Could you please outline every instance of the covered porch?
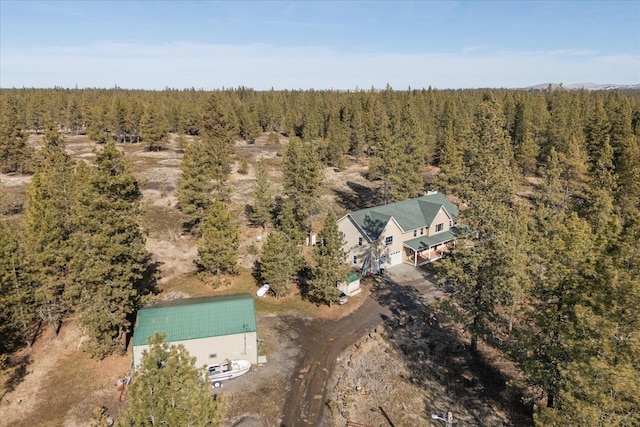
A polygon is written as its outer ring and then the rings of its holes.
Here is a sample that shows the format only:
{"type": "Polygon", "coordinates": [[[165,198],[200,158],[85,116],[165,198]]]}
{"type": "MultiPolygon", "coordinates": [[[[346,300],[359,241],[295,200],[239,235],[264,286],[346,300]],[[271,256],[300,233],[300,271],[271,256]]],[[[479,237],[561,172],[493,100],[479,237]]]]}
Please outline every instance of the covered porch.
{"type": "Polygon", "coordinates": [[[404,242],[405,256],[405,262],[410,263],[417,267],[437,260],[443,257],[448,251],[448,244],[455,241],[456,235],[451,231],[446,231],[433,236],[423,236],[404,242]]]}

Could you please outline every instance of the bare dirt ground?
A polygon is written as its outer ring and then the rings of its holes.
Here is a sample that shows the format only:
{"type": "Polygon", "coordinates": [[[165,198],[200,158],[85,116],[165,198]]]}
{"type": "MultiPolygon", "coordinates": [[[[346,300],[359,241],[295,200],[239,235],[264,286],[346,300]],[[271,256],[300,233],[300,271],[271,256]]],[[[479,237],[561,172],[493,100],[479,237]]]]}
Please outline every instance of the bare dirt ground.
{"type": "MultiPolygon", "coordinates": [[[[242,377],[227,383],[218,391],[227,397],[227,426],[294,427],[307,425],[322,426],[398,426],[439,425],[440,421],[430,419],[430,413],[454,412],[457,426],[531,426],[524,410],[505,396],[503,375],[480,357],[470,357],[459,337],[440,324],[434,326],[428,307],[421,304],[422,298],[412,287],[377,278],[364,281],[364,291],[345,306],[320,307],[301,301],[298,294],[277,301],[272,298],[257,299],[259,336],[267,362],[242,377]]],[[[0,404],[0,426],[87,426],[95,407],[104,406],[110,416],[116,417],[128,400],[115,389],[115,382],[130,370],[131,356],[112,356],[102,361],[95,361],[82,351],[82,333],[70,318],[57,338],[51,340],[49,331],[43,331],[33,348],[23,350],[18,356],[27,360],[25,375],[13,390],[4,395],[0,404]]],[[[242,224],[241,264],[246,270],[228,285],[214,290],[195,277],[196,243],[182,233],[174,192],[178,185],[182,154],[173,138],[168,147],[158,152],[148,152],[139,144],[121,144],[142,185],[147,246],[157,270],[160,297],[184,297],[239,292],[254,292],[256,288],[250,270],[257,257],[247,251],[252,244],[259,249],[264,230],[242,224]]],[[[239,219],[243,218],[245,205],[252,202],[256,160],[264,157],[270,167],[270,176],[276,192],[281,186],[282,146],[266,146],[266,134],[253,144],[237,143],[237,158],[246,158],[250,167],[247,174],[238,173],[238,161],[233,167],[233,207],[239,219]]],[[[354,164],[345,170],[325,169],[329,192],[325,198],[327,203],[333,203],[338,214],[375,204],[375,188],[365,177],[366,165],[354,164]]],[[[83,137],[67,138],[68,152],[77,159],[91,159],[94,145],[83,137]]],[[[24,199],[24,186],[29,177],[0,176],[0,180],[9,196],[17,200],[24,199]]]]}

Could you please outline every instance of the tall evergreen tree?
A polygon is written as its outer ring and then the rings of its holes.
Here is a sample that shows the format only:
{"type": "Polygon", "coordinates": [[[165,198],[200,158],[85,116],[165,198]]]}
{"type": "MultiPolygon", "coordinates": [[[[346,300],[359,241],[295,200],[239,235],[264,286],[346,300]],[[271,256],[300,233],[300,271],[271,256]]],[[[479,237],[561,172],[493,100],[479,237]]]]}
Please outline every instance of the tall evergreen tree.
{"type": "Polygon", "coordinates": [[[140,136],[150,151],[159,151],[165,146],[168,133],[167,124],[165,119],[159,112],[157,108],[154,104],[147,104],[141,117],[140,122],[140,136]]]}
{"type": "Polygon", "coordinates": [[[319,158],[312,145],[303,143],[299,138],[291,137],[284,158],[283,170],[284,178],[284,193],[293,203],[297,219],[302,223],[310,220],[310,217],[318,210],[318,200],[323,189],[324,177],[321,164],[319,158]]]}
{"type": "Polygon", "coordinates": [[[397,116],[393,118],[391,122],[392,130],[390,139],[380,141],[371,164],[372,174],[383,180],[383,200],[387,202],[415,197],[424,191],[424,183],[422,177],[426,162],[425,142],[425,136],[419,124],[419,118],[412,104],[408,103],[401,106],[397,116]]]}
{"type": "Polygon", "coordinates": [[[615,236],[597,258],[593,274],[589,279],[575,307],[575,327],[571,328],[572,339],[568,341],[570,358],[560,372],[562,384],[553,408],[543,408],[537,415],[538,423],[546,425],[589,425],[598,426],[621,425],[637,425],[640,421],[640,416],[635,409],[640,406],[638,387],[640,383],[640,371],[637,367],[640,356],[640,343],[635,337],[640,327],[640,311],[637,307],[640,303],[640,254],[637,243],[640,239],[639,217],[634,214],[624,228],[609,226],[610,233],[615,236]]]}
{"type": "Polygon", "coordinates": [[[5,354],[21,345],[31,345],[35,315],[34,294],[26,275],[25,266],[24,251],[20,244],[17,231],[10,222],[0,222],[0,355],[5,354]]]}
{"type": "Polygon", "coordinates": [[[535,241],[534,275],[530,308],[525,315],[524,328],[518,341],[522,347],[522,366],[529,383],[538,387],[545,393],[548,408],[553,408],[564,385],[563,371],[577,355],[572,353],[576,338],[576,306],[581,300],[594,273],[594,244],[588,223],[572,212],[568,214],[557,214],[553,222],[543,222],[544,226],[539,228],[540,232],[535,241]]]}
{"type": "Polygon", "coordinates": [[[263,251],[260,261],[260,275],[263,281],[270,285],[270,290],[277,297],[285,296],[290,293],[294,278],[303,265],[302,255],[299,246],[293,241],[283,231],[275,230],[268,235],[263,247],[263,251]]]}
{"type": "Polygon", "coordinates": [[[435,186],[446,193],[455,193],[459,191],[459,187],[464,175],[464,142],[466,133],[461,127],[456,104],[450,100],[446,102],[440,118],[436,136],[440,171],[435,178],[435,186]]]}
{"type": "Polygon", "coordinates": [[[337,286],[337,284],[345,280],[347,269],[345,262],[346,254],[342,249],[345,243],[343,235],[338,228],[335,213],[330,210],[324,221],[323,228],[319,234],[319,243],[314,247],[314,251],[312,273],[312,278],[309,284],[308,297],[312,300],[329,304],[337,301],[341,293],[337,286]]]}
{"type": "Polygon", "coordinates": [[[196,262],[201,270],[213,274],[236,274],[238,271],[238,250],[240,242],[240,232],[238,227],[233,221],[232,215],[226,208],[224,202],[217,200],[213,204],[209,211],[208,215],[202,225],[202,235],[198,245],[198,250],[199,258],[196,262]]]}
{"type": "Polygon", "coordinates": [[[222,426],[224,422],[224,400],[219,396],[212,396],[211,387],[206,377],[206,372],[195,367],[195,360],[182,345],[170,345],[165,342],[165,337],[157,334],[149,338],[150,348],[143,353],[141,364],[137,369],[128,391],[130,397],[127,408],[119,417],[118,426],[183,426],[187,427],[208,426],[222,426]]]}
{"type": "Polygon", "coordinates": [[[534,138],[534,131],[530,116],[531,112],[531,106],[524,100],[520,98],[516,100],[515,109],[515,118],[512,133],[512,139],[515,161],[525,176],[535,172],[537,165],[537,158],[539,149],[534,138]]]}
{"type": "Polygon", "coordinates": [[[228,190],[226,183],[231,170],[231,159],[233,136],[225,114],[221,108],[219,99],[215,96],[209,98],[204,111],[200,128],[201,138],[188,146],[185,151],[182,163],[182,174],[177,192],[178,206],[185,216],[184,226],[187,231],[197,236],[201,234],[200,225],[204,220],[214,200],[226,200],[228,196],[228,190]]]}
{"type": "Polygon", "coordinates": [[[75,253],[83,256],[75,256],[71,263],[71,275],[75,282],[67,287],[66,296],[76,303],[81,324],[85,326],[87,335],[92,339],[88,342],[88,349],[94,356],[102,357],[119,348],[123,354],[126,349],[126,332],[131,326],[131,317],[138,306],[138,295],[148,259],[144,237],[137,221],[139,213],[136,203],[141,196],[138,183],[126,163],[123,153],[118,150],[113,142],[109,142],[96,156],[96,168],[91,169],[80,163],[77,170],[78,182],[84,183],[80,189],[74,219],[74,232],[71,239],[75,253]]]}
{"type": "Polygon", "coordinates": [[[219,98],[214,95],[209,98],[204,110],[200,130],[201,141],[205,148],[206,160],[209,170],[206,176],[201,177],[201,179],[210,179],[213,187],[213,199],[226,200],[228,190],[225,185],[231,171],[231,159],[234,149],[233,144],[234,140],[234,136],[228,115],[225,111],[219,98]]]}
{"type": "Polygon", "coordinates": [[[264,159],[260,159],[256,165],[256,182],[254,192],[254,203],[251,209],[250,216],[250,220],[253,224],[261,226],[264,230],[266,225],[270,222],[274,206],[273,197],[273,193],[268,175],[268,170],[266,162],[264,159]]]}
{"type": "Polygon", "coordinates": [[[514,297],[511,278],[517,274],[522,276],[518,262],[523,259],[515,253],[508,253],[516,247],[507,245],[519,238],[515,235],[510,235],[509,230],[518,233],[509,225],[518,215],[519,210],[514,210],[513,201],[515,189],[511,167],[512,154],[501,109],[495,98],[490,95],[480,104],[474,119],[474,131],[476,138],[469,143],[465,157],[467,174],[463,178],[460,194],[469,207],[463,213],[461,221],[470,227],[470,233],[460,240],[448,259],[440,265],[439,281],[446,283],[454,289],[453,295],[455,303],[450,305],[450,311],[469,325],[472,349],[476,349],[478,340],[492,330],[507,306],[513,303],[514,297]]]}
{"type": "Polygon", "coordinates": [[[611,95],[607,112],[610,118],[610,142],[614,156],[613,160],[618,184],[615,195],[616,205],[620,207],[623,216],[640,211],[640,125],[635,134],[633,128],[633,118],[631,106],[628,98],[617,95],[611,95]]]}
{"type": "Polygon", "coordinates": [[[48,324],[56,335],[64,317],[68,312],[68,305],[63,296],[65,288],[69,281],[69,261],[73,255],[69,242],[72,229],[71,220],[74,192],[73,163],[66,153],[64,141],[56,131],[50,128],[45,132],[44,145],[40,153],[37,171],[27,189],[27,200],[26,204],[24,238],[29,277],[35,290],[35,300],[38,314],[42,320],[48,324]]]}
{"type": "Polygon", "coordinates": [[[213,202],[214,183],[209,178],[209,174],[211,163],[205,145],[201,140],[197,140],[186,146],[181,166],[182,174],[179,178],[179,184],[176,194],[178,200],[177,207],[183,213],[184,217],[183,225],[185,230],[195,235],[201,234],[200,226],[213,202]]]}
{"type": "Polygon", "coordinates": [[[3,94],[1,101],[0,108],[2,112],[0,115],[0,172],[5,173],[16,172],[23,173],[29,171],[29,163],[32,156],[31,150],[27,144],[27,134],[25,130],[25,124],[22,122],[17,99],[10,95],[3,94]]]}
{"type": "Polygon", "coordinates": [[[276,220],[276,228],[286,234],[291,241],[295,242],[296,245],[302,245],[305,241],[307,234],[303,223],[296,214],[296,208],[292,199],[286,198],[288,199],[280,200],[278,208],[278,212],[276,220]]]}
{"type": "Polygon", "coordinates": [[[617,177],[614,171],[614,153],[610,141],[610,125],[601,102],[596,102],[594,109],[589,116],[589,121],[586,127],[585,137],[589,161],[589,169],[588,186],[586,190],[587,198],[587,215],[590,219],[595,232],[603,232],[613,210],[614,195],[617,189],[617,177]]]}

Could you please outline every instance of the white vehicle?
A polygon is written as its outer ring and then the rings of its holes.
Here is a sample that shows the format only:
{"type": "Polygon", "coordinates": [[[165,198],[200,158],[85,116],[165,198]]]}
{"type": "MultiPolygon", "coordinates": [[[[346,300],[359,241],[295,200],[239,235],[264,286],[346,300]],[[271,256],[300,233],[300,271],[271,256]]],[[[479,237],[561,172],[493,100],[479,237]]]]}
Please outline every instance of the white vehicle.
{"type": "Polygon", "coordinates": [[[232,379],[240,376],[248,372],[251,368],[251,362],[248,360],[231,360],[227,359],[220,363],[212,364],[207,367],[209,374],[209,379],[211,382],[213,387],[217,388],[221,386],[221,381],[232,379]]]}

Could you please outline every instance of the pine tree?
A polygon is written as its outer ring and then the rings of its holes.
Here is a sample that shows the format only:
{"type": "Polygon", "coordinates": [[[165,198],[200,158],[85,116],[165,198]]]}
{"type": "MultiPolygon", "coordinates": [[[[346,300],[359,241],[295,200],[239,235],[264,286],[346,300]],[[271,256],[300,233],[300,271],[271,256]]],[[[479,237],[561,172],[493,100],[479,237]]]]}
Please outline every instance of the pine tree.
{"type": "Polygon", "coordinates": [[[439,150],[438,154],[440,171],[435,178],[435,187],[441,189],[445,194],[455,193],[459,190],[459,186],[464,174],[464,146],[463,142],[465,133],[460,127],[456,104],[448,100],[440,117],[439,124],[436,135],[437,146],[439,150]]]}
{"type": "Polygon", "coordinates": [[[150,348],[143,353],[141,364],[137,369],[128,390],[129,399],[128,406],[118,419],[118,426],[156,426],[160,425],[173,426],[223,426],[225,401],[218,396],[212,396],[211,387],[206,377],[206,372],[195,367],[195,360],[182,345],[170,345],[165,342],[165,337],[157,334],[149,338],[150,348]]]}
{"type": "Polygon", "coordinates": [[[408,100],[398,109],[396,115],[391,120],[391,137],[382,139],[376,144],[376,151],[370,165],[370,172],[372,176],[383,181],[383,201],[388,202],[415,197],[424,191],[424,184],[422,176],[426,163],[426,136],[420,124],[418,113],[413,103],[408,100]]]}
{"type": "Polygon", "coordinates": [[[260,259],[260,275],[263,281],[270,285],[270,290],[277,297],[285,296],[290,293],[293,280],[303,264],[301,252],[297,244],[290,239],[283,231],[275,230],[268,235],[263,248],[263,253],[260,259]]]}
{"type": "Polygon", "coordinates": [[[30,286],[25,269],[24,251],[20,244],[17,231],[10,222],[0,222],[0,356],[22,345],[31,345],[35,315],[33,290],[30,286]]]}
{"type": "Polygon", "coordinates": [[[634,135],[632,112],[628,98],[616,94],[610,96],[607,111],[611,125],[610,134],[610,142],[614,154],[613,158],[618,185],[615,196],[615,204],[620,207],[623,216],[637,212],[640,208],[640,125],[639,117],[635,119],[637,131],[634,135]]]}
{"type": "Polygon", "coordinates": [[[200,225],[204,220],[214,200],[226,200],[228,196],[228,190],[226,183],[231,170],[232,136],[226,115],[219,106],[219,99],[213,95],[208,101],[203,116],[200,128],[201,138],[188,146],[185,151],[182,163],[182,175],[179,181],[179,187],[177,191],[178,207],[185,216],[184,224],[185,230],[197,236],[201,234],[200,225]]]}
{"type": "Polygon", "coordinates": [[[497,322],[502,322],[503,312],[517,302],[511,278],[524,276],[521,269],[526,267],[517,264],[527,258],[520,253],[510,253],[515,247],[524,250],[523,246],[509,245],[523,236],[516,235],[521,230],[514,230],[511,224],[520,214],[513,204],[515,185],[511,168],[512,154],[504,123],[504,117],[496,100],[489,94],[478,108],[474,121],[475,140],[471,140],[465,155],[467,173],[463,178],[460,189],[461,196],[468,206],[460,220],[471,228],[469,234],[458,241],[449,258],[439,266],[439,280],[452,287],[454,304],[450,304],[450,311],[467,325],[471,335],[471,346],[475,351],[479,339],[495,329],[497,322]]]}
{"type": "Polygon", "coordinates": [[[71,275],[74,279],[73,285],[69,285],[65,295],[75,302],[81,323],[91,339],[88,343],[88,349],[95,357],[103,357],[117,349],[124,353],[126,349],[126,332],[131,326],[131,317],[138,306],[138,296],[148,259],[144,237],[137,221],[139,213],[136,203],[141,197],[138,183],[124,159],[124,155],[110,141],[96,157],[96,168],[91,169],[82,164],[77,169],[78,182],[85,183],[79,192],[74,218],[75,226],[71,241],[76,254],[83,254],[74,258],[71,263],[71,275]]]}
{"type": "Polygon", "coordinates": [[[587,196],[587,214],[596,233],[603,232],[613,210],[614,195],[617,189],[617,178],[614,171],[614,153],[610,141],[610,125],[601,102],[596,102],[595,108],[591,113],[585,131],[587,149],[589,157],[589,170],[588,185],[586,190],[587,196]]]}
{"type": "Polygon", "coordinates": [[[201,271],[203,271],[214,274],[237,274],[238,270],[237,259],[238,261],[238,250],[240,242],[240,232],[236,224],[234,224],[232,214],[226,209],[225,204],[221,201],[217,200],[213,204],[205,220],[202,225],[202,235],[198,245],[198,250],[199,258],[196,262],[201,271]]]}
{"type": "Polygon", "coordinates": [[[570,328],[571,340],[565,340],[569,349],[570,359],[561,371],[562,385],[553,408],[546,408],[538,414],[541,421],[567,425],[634,425],[640,422],[640,416],[634,409],[640,405],[640,398],[637,387],[640,382],[640,371],[636,368],[640,357],[640,343],[635,337],[640,326],[640,251],[637,244],[640,239],[640,217],[631,214],[628,222],[622,227],[609,224],[607,228],[613,237],[599,252],[574,309],[574,316],[569,319],[576,325],[570,328]]]}
{"type": "Polygon", "coordinates": [[[253,224],[261,226],[264,230],[267,224],[270,222],[274,206],[272,190],[268,175],[268,171],[266,162],[264,159],[260,159],[256,165],[256,183],[254,191],[254,203],[251,209],[250,216],[250,220],[253,224]]]}
{"type": "Polygon", "coordinates": [[[530,309],[525,315],[524,328],[518,340],[522,348],[522,366],[529,383],[543,390],[547,398],[547,407],[553,408],[564,385],[563,371],[575,357],[571,350],[575,344],[576,337],[574,332],[576,327],[575,312],[576,306],[581,300],[594,272],[594,257],[596,253],[588,223],[572,212],[567,215],[558,214],[553,222],[545,222],[534,243],[536,252],[530,309]]]}
{"type": "Polygon", "coordinates": [[[356,99],[350,113],[349,122],[350,133],[349,138],[349,154],[353,155],[358,160],[364,155],[366,148],[366,138],[365,119],[363,110],[359,100],[356,99]]]}
{"type": "Polygon", "coordinates": [[[317,154],[312,145],[303,143],[297,138],[291,137],[284,158],[283,172],[284,176],[284,193],[293,203],[297,219],[301,222],[310,220],[310,217],[317,212],[318,206],[318,200],[323,190],[324,178],[322,167],[317,154]]]}
{"type": "Polygon", "coordinates": [[[108,120],[109,108],[103,98],[92,103],[91,108],[88,114],[89,116],[89,121],[87,127],[87,137],[99,144],[107,143],[112,137],[109,132],[109,118],[108,120]]]}
{"type": "Polygon", "coordinates": [[[350,132],[347,121],[344,117],[345,113],[343,109],[339,109],[335,108],[328,114],[326,126],[326,137],[323,142],[324,161],[326,165],[340,168],[344,166],[344,157],[347,153],[349,149],[350,136],[350,132]]]}
{"type": "Polygon", "coordinates": [[[226,182],[231,171],[231,157],[234,151],[233,142],[234,135],[229,119],[228,114],[223,110],[220,99],[215,96],[211,96],[206,104],[202,119],[200,130],[201,141],[204,146],[207,158],[203,159],[208,165],[209,170],[207,175],[201,177],[201,179],[210,179],[213,186],[213,199],[226,200],[228,191],[226,187],[226,182]]]}
{"type": "Polygon", "coordinates": [[[308,294],[308,298],[314,301],[330,304],[337,301],[341,292],[336,286],[345,280],[347,269],[345,262],[346,254],[342,249],[345,243],[344,237],[338,228],[335,213],[330,210],[324,221],[323,228],[319,234],[319,242],[314,248],[312,274],[312,278],[309,284],[308,294]]]}
{"type": "Polygon", "coordinates": [[[140,122],[140,136],[150,151],[157,151],[162,150],[166,143],[168,132],[166,121],[160,114],[154,104],[147,104],[141,117],[140,122]]]}
{"type": "Polygon", "coordinates": [[[238,116],[239,136],[250,144],[253,144],[261,132],[261,129],[256,116],[252,110],[244,103],[241,103],[238,109],[238,116]]]}
{"type": "Polygon", "coordinates": [[[185,230],[196,236],[200,234],[200,227],[210,208],[213,202],[212,195],[214,188],[213,182],[209,178],[210,163],[204,142],[197,140],[186,147],[181,166],[182,174],[179,179],[179,185],[176,194],[178,200],[177,207],[183,213],[184,217],[183,225],[185,230]]]}
{"type": "Polygon", "coordinates": [[[0,172],[5,173],[17,172],[22,173],[29,171],[29,164],[32,153],[27,143],[27,136],[24,123],[20,120],[20,113],[18,107],[18,101],[12,96],[3,94],[0,106],[0,133],[0,172]]]}
{"type": "Polygon", "coordinates": [[[53,333],[57,335],[61,323],[69,308],[63,296],[65,288],[69,281],[69,262],[73,255],[69,242],[72,229],[71,220],[74,192],[73,163],[66,153],[64,141],[56,131],[50,128],[45,133],[44,145],[40,153],[37,171],[27,189],[27,197],[25,219],[24,240],[29,277],[35,290],[36,310],[41,319],[51,327],[53,333]]]}
{"type": "Polygon", "coordinates": [[[513,147],[515,160],[525,176],[532,174],[536,171],[538,153],[539,149],[534,138],[534,131],[530,116],[531,112],[531,106],[524,100],[520,98],[516,100],[515,111],[515,116],[512,134],[513,147]]]}
{"type": "Polygon", "coordinates": [[[296,244],[300,245],[304,243],[307,235],[303,222],[296,215],[294,202],[289,198],[283,200],[281,199],[279,204],[276,224],[276,228],[286,234],[288,238],[296,244]]]}

